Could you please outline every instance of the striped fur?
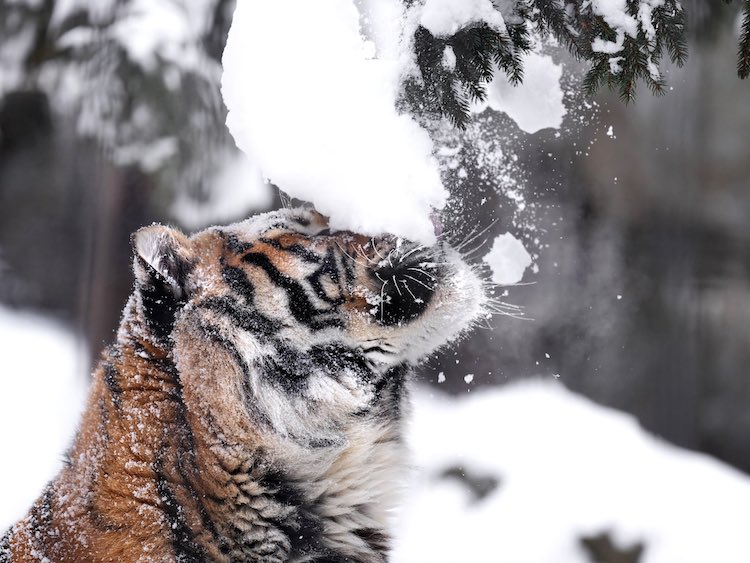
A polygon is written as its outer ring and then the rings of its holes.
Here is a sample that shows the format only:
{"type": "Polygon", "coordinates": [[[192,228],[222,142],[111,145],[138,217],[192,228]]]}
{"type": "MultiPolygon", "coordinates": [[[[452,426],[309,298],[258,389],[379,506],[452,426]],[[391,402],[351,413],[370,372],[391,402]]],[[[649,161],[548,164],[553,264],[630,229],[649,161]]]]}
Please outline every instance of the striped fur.
{"type": "Polygon", "coordinates": [[[414,364],[465,330],[480,313],[483,297],[479,278],[447,248],[424,248],[389,237],[371,239],[345,232],[331,234],[322,215],[307,210],[287,210],[259,216],[228,227],[215,227],[188,237],[156,224],[133,235],[135,289],[126,306],[115,344],[106,350],[94,375],[86,410],[62,471],[47,487],[26,516],[0,540],[0,562],[228,561],[299,562],[387,562],[388,530],[404,459],[401,424],[405,412],[409,374],[414,364]]]}

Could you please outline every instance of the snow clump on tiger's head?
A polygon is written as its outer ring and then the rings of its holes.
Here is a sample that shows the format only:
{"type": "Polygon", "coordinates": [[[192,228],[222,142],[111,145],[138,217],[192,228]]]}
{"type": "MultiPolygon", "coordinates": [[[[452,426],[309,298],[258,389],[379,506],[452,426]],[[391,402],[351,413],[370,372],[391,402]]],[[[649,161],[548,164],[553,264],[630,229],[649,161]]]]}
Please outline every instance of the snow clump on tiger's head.
{"type": "Polygon", "coordinates": [[[338,444],[348,419],[365,416],[398,417],[406,378],[415,364],[468,329],[481,316],[485,299],[482,281],[454,250],[441,244],[429,248],[391,235],[371,238],[345,231],[331,232],[324,216],[308,209],[288,209],[263,214],[229,226],[210,228],[187,238],[177,231],[156,224],[134,234],[137,316],[145,320],[144,329],[155,344],[171,348],[187,397],[198,388],[232,402],[237,424],[248,424],[240,419],[248,413],[254,428],[269,432],[307,448],[338,444]]]}

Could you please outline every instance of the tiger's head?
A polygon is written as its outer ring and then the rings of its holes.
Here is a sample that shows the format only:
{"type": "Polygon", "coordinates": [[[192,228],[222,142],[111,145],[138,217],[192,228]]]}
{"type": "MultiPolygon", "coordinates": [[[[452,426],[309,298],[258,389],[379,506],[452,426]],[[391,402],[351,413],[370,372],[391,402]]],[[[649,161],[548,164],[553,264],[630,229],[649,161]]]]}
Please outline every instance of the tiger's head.
{"type": "Polygon", "coordinates": [[[159,224],[141,229],[134,236],[136,287],[134,308],[141,332],[155,345],[171,351],[187,394],[196,385],[235,398],[233,410],[244,409],[255,425],[308,447],[336,443],[348,419],[366,416],[394,417],[400,408],[404,383],[412,366],[465,331],[482,315],[484,296],[482,281],[454,250],[442,244],[427,247],[392,236],[371,238],[345,231],[331,232],[325,218],[312,210],[296,209],[271,212],[225,227],[213,227],[189,237],[159,224]]]}

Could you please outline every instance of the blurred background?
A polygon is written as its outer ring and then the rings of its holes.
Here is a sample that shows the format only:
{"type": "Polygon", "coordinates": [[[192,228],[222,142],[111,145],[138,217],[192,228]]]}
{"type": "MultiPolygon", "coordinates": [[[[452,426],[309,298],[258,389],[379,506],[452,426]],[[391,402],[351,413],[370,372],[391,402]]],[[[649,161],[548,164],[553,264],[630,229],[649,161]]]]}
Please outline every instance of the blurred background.
{"type": "MultiPolygon", "coordinates": [[[[534,249],[538,271],[526,273],[525,284],[509,288],[506,301],[523,307],[525,319],[497,317],[447,354],[429,361],[420,377],[437,393],[455,397],[529,377],[556,378],[572,391],[633,415],[646,430],[679,446],[711,455],[744,472],[750,471],[750,161],[750,82],[736,78],[737,6],[702,0],[686,0],[690,54],[686,67],[668,69],[669,93],[656,99],[644,87],[629,107],[604,90],[592,101],[582,101],[577,89],[577,65],[558,49],[554,55],[573,75],[566,86],[568,111],[562,131],[545,130],[528,136],[501,114],[485,121],[483,134],[499,139],[498,158],[514,159],[509,179],[480,180],[478,159],[466,158],[467,177],[457,184],[448,223],[454,231],[468,235],[476,224],[489,227],[487,236],[514,229],[534,249]],[[526,211],[520,213],[513,190],[522,190],[526,211]],[[514,189],[495,189],[506,180],[514,189]]],[[[129,235],[138,227],[158,220],[189,230],[236,220],[280,204],[279,195],[237,151],[224,125],[225,112],[219,91],[220,59],[234,5],[234,0],[156,1],[0,0],[0,307],[12,333],[14,320],[30,311],[52,318],[86,350],[74,369],[83,387],[101,346],[111,341],[131,285],[129,235]]],[[[0,368],[0,380],[16,376],[7,366],[0,368]]],[[[3,357],[11,352],[8,339],[0,342],[3,357]]]]}

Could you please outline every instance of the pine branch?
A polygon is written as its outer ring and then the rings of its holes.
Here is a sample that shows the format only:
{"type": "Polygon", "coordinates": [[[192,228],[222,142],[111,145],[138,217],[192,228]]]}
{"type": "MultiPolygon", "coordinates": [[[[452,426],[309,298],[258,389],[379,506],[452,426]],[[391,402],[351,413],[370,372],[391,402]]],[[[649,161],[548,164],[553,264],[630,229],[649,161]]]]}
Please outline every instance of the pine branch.
{"type": "Polygon", "coordinates": [[[414,35],[414,47],[421,80],[411,80],[405,88],[404,100],[419,114],[438,114],[446,117],[459,128],[464,129],[470,116],[470,103],[486,100],[486,87],[498,69],[504,72],[513,84],[521,82],[523,75],[522,54],[531,49],[527,25],[524,21],[508,26],[507,33],[494,29],[484,22],[470,24],[448,37],[436,37],[426,28],[419,26],[414,35]],[[450,49],[455,59],[451,67],[446,61],[446,49],[450,49]]]}
{"type": "MultiPolygon", "coordinates": [[[[512,16],[504,15],[508,22],[503,30],[491,27],[485,22],[473,22],[448,37],[436,37],[423,27],[417,29],[414,40],[421,81],[412,81],[410,95],[422,99],[420,110],[445,116],[462,129],[468,120],[469,103],[486,99],[486,88],[496,71],[502,71],[513,85],[523,81],[523,54],[530,50],[529,30],[533,25],[542,36],[552,36],[567,47],[574,56],[592,64],[583,81],[583,91],[590,96],[603,86],[616,90],[625,104],[634,100],[638,82],[643,82],[656,95],[663,94],[665,85],[659,65],[664,55],[681,67],[687,56],[684,14],[677,0],[665,0],[658,6],[653,7],[644,0],[626,0],[624,16],[636,25],[635,35],[632,26],[613,29],[595,4],[583,0],[515,0],[512,16]],[[450,68],[446,67],[444,58],[445,48],[450,48],[455,56],[455,64],[450,68]]],[[[750,38],[746,37],[748,45],[746,61],[750,71],[750,38]]],[[[414,8],[419,9],[421,5],[414,3],[414,8]]]]}

